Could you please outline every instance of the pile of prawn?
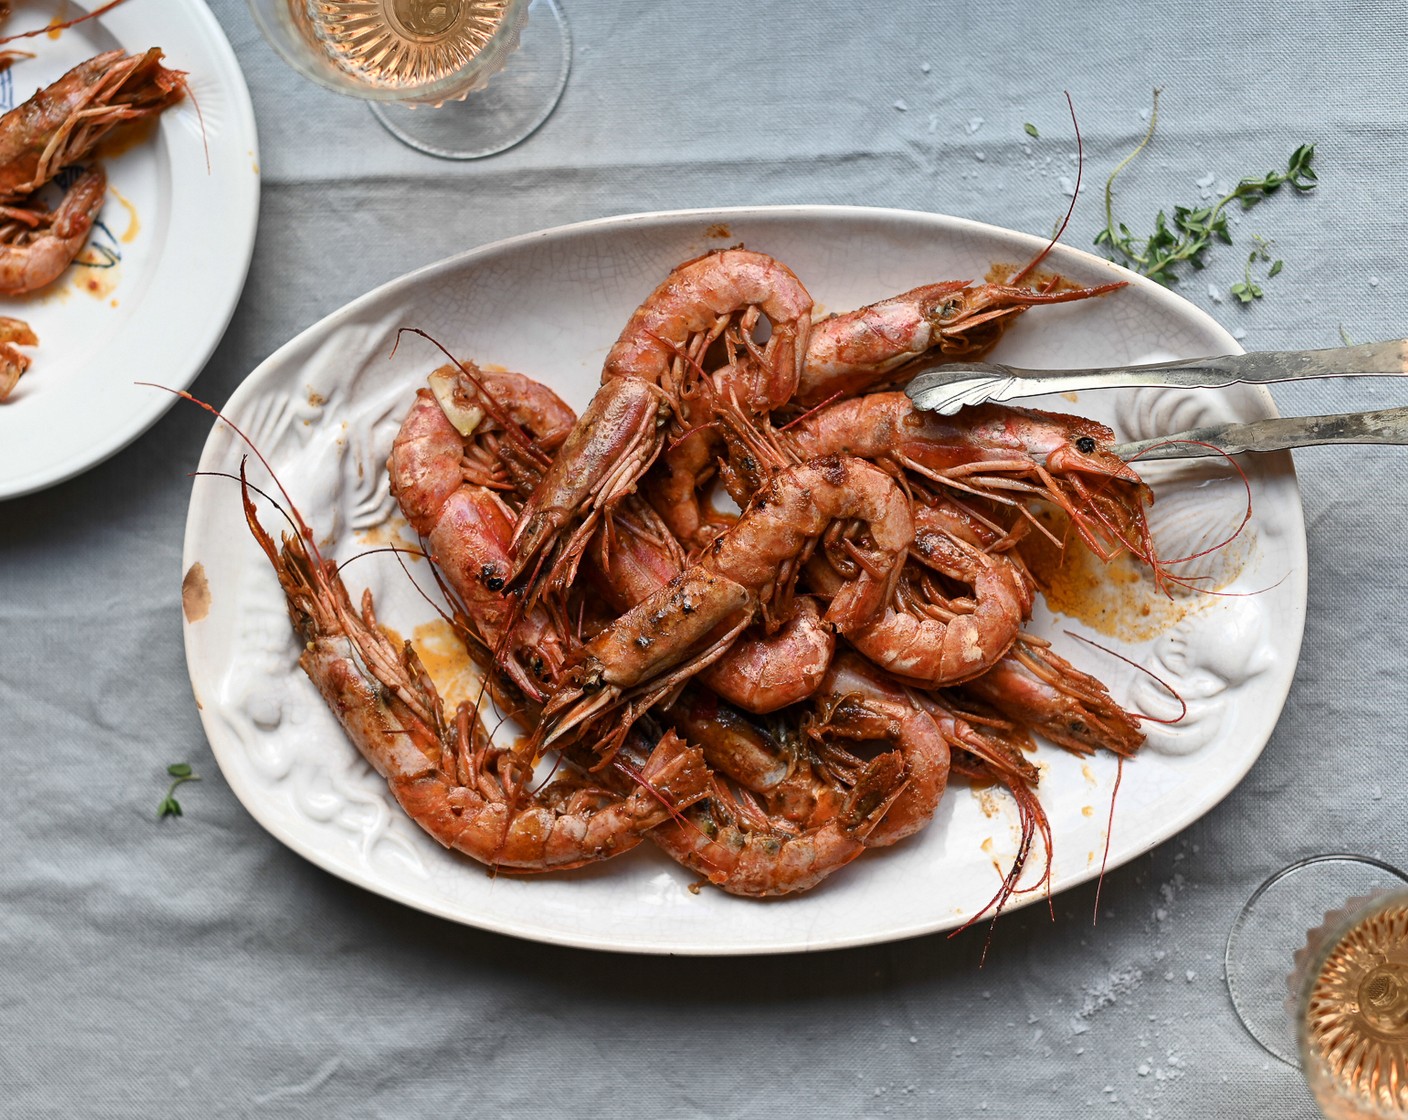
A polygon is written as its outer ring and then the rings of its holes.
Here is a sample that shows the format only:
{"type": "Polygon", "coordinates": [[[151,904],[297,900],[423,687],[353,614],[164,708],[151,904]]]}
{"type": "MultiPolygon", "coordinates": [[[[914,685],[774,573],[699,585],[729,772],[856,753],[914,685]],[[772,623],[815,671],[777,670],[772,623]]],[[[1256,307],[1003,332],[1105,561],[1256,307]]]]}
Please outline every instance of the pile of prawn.
{"type": "MultiPolygon", "coordinates": [[[[84,248],[107,196],[107,176],[102,166],[91,159],[103,138],[116,126],[154,116],[183,98],[186,75],[162,66],[162,50],[154,48],[137,55],[114,49],[89,58],[0,118],[0,295],[22,295],[42,289],[59,278],[84,248]],[[57,182],[63,193],[53,207],[40,195],[51,182],[57,182]]],[[[37,345],[39,341],[23,321],[7,319],[0,340],[0,402],[7,398],[31,362],[15,345],[37,345]]],[[[0,69],[15,60],[0,54],[0,69]]]]}
{"type": "Polygon", "coordinates": [[[1114,435],[1089,419],[988,405],[948,418],[915,411],[899,387],[920,367],[986,354],[1017,315],[1037,306],[1095,298],[1122,285],[1079,288],[1056,277],[1000,283],[939,282],[816,323],[805,286],[782,262],[740,246],[682,263],[640,304],[607,356],[599,390],[581,417],[533,378],[459,361],[436,370],[409,406],[388,461],[391,491],[431,562],[452,619],[498,708],[531,732],[512,747],[496,743],[471,704],[449,714],[411,644],[393,642],[379,626],[369,592],[356,607],[296,510],[280,544],[260,524],[246,483],[246,519],[279,576],[304,651],[300,662],[357,746],[411,817],[441,843],[501,871],[539,872],[580,866],[650,841],[704,881],[739,896],[776,896],[811,888],[868,850],[902,842],[928,826],[953,776],[1010,790],[1022,817],[1022,846],[989,909],[1012,896],[1034,842],[1044,844],[1049,883],[1052,834],[1037,794],[1034,734],[1081,755],[1102,749],[1129,757],[1143,743],[1139,719],[1026,628],[1038,588],[1026,555],[1033,542],[1060,543],[1049,524],[1063,523],[1101,557],[1129,553],[1159,570],[1144,513],[1153,496],[1131,468],[1108,450],[1114,435]]]}

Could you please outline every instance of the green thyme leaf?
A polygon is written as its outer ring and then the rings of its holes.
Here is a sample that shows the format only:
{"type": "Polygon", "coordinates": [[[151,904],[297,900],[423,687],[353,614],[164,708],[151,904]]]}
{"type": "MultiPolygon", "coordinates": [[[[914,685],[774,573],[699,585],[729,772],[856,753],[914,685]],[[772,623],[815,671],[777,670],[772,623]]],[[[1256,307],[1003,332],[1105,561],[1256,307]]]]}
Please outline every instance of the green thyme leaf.
{"type": "Polygon", "coordinates": [[[1039,132],[1037,128],[1033,123],[1026,122],[1023,127],[1026,134],[1033,138],[1039,138],[1039,132]]]}
{"type": "Polygon", "coordinates": [[[182,783],[202,780],[192,772],[192,767],[187,763],[174,763],[167,766],[167,773],[172,776],[173,780],[166,795],[158,807],[157,818],[163,819],[169,816],[179,817],[183,815],[181,806],[174,796],[176,790],[182,783]]]}

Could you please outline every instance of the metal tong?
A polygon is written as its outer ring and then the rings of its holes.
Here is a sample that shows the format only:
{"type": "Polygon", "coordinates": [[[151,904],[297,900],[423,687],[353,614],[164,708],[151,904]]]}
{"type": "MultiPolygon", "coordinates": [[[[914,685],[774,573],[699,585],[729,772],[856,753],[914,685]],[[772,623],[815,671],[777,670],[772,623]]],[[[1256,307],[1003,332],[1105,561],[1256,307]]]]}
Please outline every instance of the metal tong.
{"type": "MultiPolygon", "coordinates": [[[[1257,384],[1347,376],[1408,376],[1408,340],[1397,340],[1315,351],[1264,352],[1210,357],[1126,367],[1055,370],[1029,370],[991,363],[952,363],[914,377],[905,389],[917,408],[952,415],[965,405],[1059,392],[1106,388],[1156,386],[1185,387],[1218,387],[1240,382],[1257,384]]],[[[1152,460],[1279,450],[1295,447],[1340,444],[1408,444],[1408,406],[1375,411],[1215,425],[1112,447],[1113,453],[1127,459],[1152,460]]]]}

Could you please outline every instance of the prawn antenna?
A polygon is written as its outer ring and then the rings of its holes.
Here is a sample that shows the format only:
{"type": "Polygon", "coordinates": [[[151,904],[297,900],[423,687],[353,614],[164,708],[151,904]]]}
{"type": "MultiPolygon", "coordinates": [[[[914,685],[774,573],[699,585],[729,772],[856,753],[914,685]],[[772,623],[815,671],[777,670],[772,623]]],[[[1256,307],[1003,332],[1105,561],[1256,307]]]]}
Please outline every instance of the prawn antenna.
{"type": "Polygon", "coordinates": [[[1112,790],[1101,869],[1097,881],[1092,917],[1092,927],[1097,924],[1100,895],[1106,870],[1113,829],[1113,821],[1116,797],[1121,783],[1124,758],[1117,754],[1117,768],[1115,781],[1112,790]]]}
{"type": "Polygon", "coordinates": [[[531,455],[540,465],[547,466],[552,461],[540,451],[529,435],[495,400],[481,380],[473,363],[463,361],[453,355],[446,346],[423,329],[415,327],[400,327],[396,333],[396,338],[388,357],[393,358],[397,351],[403,334],[410,333],[424,338],[439,350],[475,387],[485,411],[503,428],[509,439],[531,455]]]}
{"type": "Polygon", "coordinates": [[[205,410],[227,425],[250,449],[273,480],[288,506],[288,511],[280,510],[295,523],[299,536],[306,540],[314,556],[320,564],[324,562],[316,543],[312,529],[304,521],[295,504],[265,456],[244,431],[230,420],[218,409],[184,390],[174,389],[154,382],[138,381],[137,385],[157,389],[187,400],[205,410]]]}
{"type": "Polygon", "coordinates": [[[87,13],[64,22],[52,23],[36,29],[0,38],[0,45],[43,35],[57,36],[57,32],[70,28],[80,23],[97,18],[117,7],[126,0],[108,0],[110,1],[87,13]]]}
{"type": "Polygon", "coordinates": [[[1068,105],[1077,144],[1077,178],[1069,207],[1064,219],[1046,247],[1037,255],[1018,273],[1008,281],[1009,285],[1016,286],[1026,277],[1045,259],[1060,240],[1073,214],[1080,192],[1083,173],[1083,145],[1071,96],[1068,90],[1064,92],[1068,105]]]}
{"type": "Polygon", "coordinates": [[[1112,649],[1070,630],[1063,631],[1067,636],[1082,642],[1122,661],[1151,678],[1171,695],[1181,706],[1179,716],[1168,719],[1163,719],[1136,713],[1129,713],[1140,721],[1169,725],[1178,724],[1187,714],[1187,703],[1177,691],[1169,683],[1147,668],[1112,649]]]}

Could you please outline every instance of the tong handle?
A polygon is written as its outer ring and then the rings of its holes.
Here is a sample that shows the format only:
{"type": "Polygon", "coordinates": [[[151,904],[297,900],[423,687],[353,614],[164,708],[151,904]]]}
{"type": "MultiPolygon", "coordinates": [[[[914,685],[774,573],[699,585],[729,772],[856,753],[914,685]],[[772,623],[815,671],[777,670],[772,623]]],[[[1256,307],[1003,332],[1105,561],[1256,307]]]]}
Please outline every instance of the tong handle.
{"type": "Polygon", "coordinates": [[[1169,370],[1169,380],[1150,383],[1199,387],[1219,387],[1239,382],[1264,384],[1295,380],[1350,376],[1385,376],[1408,375],[1408,340],[1399,339],[1344,347],[1303,351],[1264,351],[1130,367],[1131,372],[1155,375],[1162,370],[1169,370]]]}
{"type": "Polygon", "coordinates": [[[1224,387],[1239,382],[1259,384],[1335,377],[1408,375],[1408,338],[1319,350],[1252,352],[1128,366],[1075,369],[1026,369],[991,363],[945,363],[913,376],[906,390],[917,408],[953,415],[962,407],[989,401],[1004,401],[1041,394],[1114,388],[1163,387],[1196,388],[1224,387]]]}
{"type": "Polygon", "coordinates": [[[1395,407],[1377,411],[1262,420],[1253,422],[1215,425],[1116,446],[1110,449],[1124,460],[1148,461],[1281,450],[1298,447],[1329,445],[1408,445],[1408,407],[1395,407]]]}

